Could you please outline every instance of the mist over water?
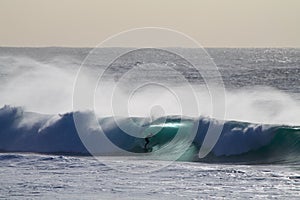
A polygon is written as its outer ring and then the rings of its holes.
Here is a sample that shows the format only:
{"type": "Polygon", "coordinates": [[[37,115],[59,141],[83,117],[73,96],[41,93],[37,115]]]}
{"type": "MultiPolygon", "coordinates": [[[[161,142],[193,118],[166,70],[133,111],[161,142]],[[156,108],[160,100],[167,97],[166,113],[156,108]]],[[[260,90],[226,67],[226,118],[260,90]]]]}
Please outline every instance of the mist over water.
{"type": "Polygon", "coordinates": [[[3,105],[22,106],[28,111],[53,114],[70,111],[72,107],[72,89],[76,73],[78,66],[72,66],[72,63],[67,60],[55,60],[48,62],[42,62],[26,57],[15,57],[12,56],[8,57],[0,57],[2,75],[1,80],[0,95],[1,93],[0,104],[3,105]]]}
{"type": "MultiPolygon", "coordinates": [[[[85,51],[80,54],[80,50],[72,57],[73,52],[63,51],[61,55],[54,55],[54,57],[43,57],[43,50],[32,55],[28,55],[20,50],[15,50],[15,55],[9,54],[0,56],[0,106],[8,105],[24,107],[28,111],[49,114],[55,114],[68,112],[72,112],[72,98],[74,83],[76,80],[76,74],[85,55],[85,51]]],[[[287,65],[283,65],[280,61],[276,67],[273,60],[264,62],[270,62],[270,66],[265,66],[267,63],[256,63],[257,66],[261,65],[260,71],[250,73],[259,73],[254,76],[249,73],[249,69],[254,63],[240,61],[241,68],[233,67],[237,64],[234,58],[230,67],[230,60],[223,58],[221,66],[219,66],[226,88],[226,115],[225,119],[232,120],[253,122],[258,123],[277,124],[300,125],[300,108],[299,95],[297,87],[292,87],[288,90],[279,89],[277,80],[287,75],[278,73],[278,69],[287,68],[288,71],[296,68],[287,65]],[[270,86],[270,79],[265,77],[265,85],[259,77],[266,71],[274,75],[272,77],[274,84],[270,86]],[[248,85],[243,85],[243,81],[248,75],[248,85]],[[235,86],[231,87],[232,82],[242,84],[240,87],[235,86]]],[[[195,89],[199,111],[195,111],[193,107],[189,107],[190,112],[182,113],[181,105],[172,92],[179,93],[183,96],[188,95],[187,86],[176,83],[176,77],[171,74],[168,80],[164,77],[168,74],[164,71],[164,65],[153,69],[153,74],[150,69],[145,76],[141,71],[140,77],[154,80],[163,78],[168,83],[168,89],[160,87],[156,85],[150,85],[138,90],[132,95],[128,101],[128,109],[126,109],[130,116],[134,116],[158,118],[164,115],[186,115],[192,117],[197,117],[200,115],[211,116],[212,108],[211,97],[205,86],[201,81],[192,83],[195,89]]],[[[116,114],[111,105],[112,98],[114,98],[115,105],[118,105],[118,101],[128,97],[128,88],[131,85],[121,84],[117,84],[113,74],[111,79],[101,83],[102,90],[95,93],[95,110],[99,117],[111,116],[116,114]]],[[[213,57],[215,56],[215,61],[217,65],[223,54],[219,55],[221,50],[210,50],[213,57]]],[[[100,65],[91,66],[91,72],[97,67],[104,67],[99,60],[100,65]]],[[[297,60],[293,61],[293,56],[290,60],[292,66],[299,64],[297,60]]],[[[244,60],[247,52],[238,53],[237,58],[242,55],[244,60]]],[[[290,86],[295,85],[294,79],[290,78],[290,86]]],[[[96,87],[91,84],[84,87],[96,87]]],[[[134,83],[139,76],[136,74],[134,83]]],[[[127,83],[129,82],[134,79],[127,79],[127,83]]],[[[250,51],[249,57],[253,56],[250,51]]],[[[288,83],[282,82],[285,86],[288,83]]],[[[233,49],[231,54],[235,53],[233,49]]],[[[114,73],[118,74],[118,70],[114,73]]]]}
{"type": "MultiPolygon", "coordinates": [[[[291,199],[299,197],[300,131],[300,72],[299,50],[291,49],[208,49],[219,69],[226,90],[225,109],[225,121],[214,116],[214,110],[224,103],[224,98],[214,99],[214,105],[204,80],[190,67],[180,60],[174,59],[169,61],[157,59],[149,63],[143,63],[143,56],[129,56],[122,59],[106,71],[101,81],[97,82],[99,69],[105,69],[104,61],[96,58],[90,62],[82,75],[84,80],[80,86],[83,91],[90,89],[94,103],[90,110],[83,109],[73,110],[74,106],[73,92],[79,67],[91,49],[40,48],[0,48],[0,159],[3,178],[0,194],[6,198],[11,197],[13,191],[18,191],[20,196],[33,195],[32,191],[41,191],[41,196],[65,195],[62,191],[68,191],[71,196],[94,191],[97,197],[107,194],[108,198],[116,199],[116,195],[126,194],[129,200],[135,193],[146,199],[153,194],[162,199],[166,191],[175,198],[182,198],[182,193],[189,197],[199,198],[199,191],[209,191],[209,197],[217,192],[223,198],[228,190],[235,191],[237,196],[243,198],[251,197],[260,190],[263,199],[268,195],[291,199]]],[[[217,78],[206,63],[199,63],[200,68],[214,82],[217,78]]],[[[119,48],[98,50],[105,55],[118,55],[119,48]]],[[[191,54],[190,60],[194,58],[192,49],[184,49],[191,54]]],[[[214,91],[222,91],[219,85],[215,85],[214,91]]],[[[87,96],[79,94],[79,100],[85,100],[87,96]]],[[[156,58],[154,53],[150,53],[150,58],[156,58]]]]}

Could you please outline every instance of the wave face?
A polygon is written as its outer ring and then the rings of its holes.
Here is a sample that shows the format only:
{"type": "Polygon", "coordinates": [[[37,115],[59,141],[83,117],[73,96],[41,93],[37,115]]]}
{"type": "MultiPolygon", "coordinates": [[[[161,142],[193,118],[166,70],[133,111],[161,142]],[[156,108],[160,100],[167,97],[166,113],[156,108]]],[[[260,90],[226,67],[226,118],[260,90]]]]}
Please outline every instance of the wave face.
{"type": "MultiPolygon", "coordinates": [[[[257,164],[266,163],[289,163],[291,164],[300,163],[300,127],[273,125],[264,125],[233,121],[227,121],[223,122],[218,120],[203,117],[197,118],[186,118],[182,119],[175,116],[168,116],[164,123],[160,118],[150,123],[148,119],[142,118],[121,118],[115,119],[110,117],[98,119],[105,134],[110,141],[121,149],[131,152],[138,153],[151,152],[150,155],[159,149],[164,149],[163,153],[167,156],[174,152],[180,152],[183,154],[178,160],[208,162],[235,163],[257,164]],[[199,159],[198,154],[209,126],[223,126],[223,130],[219,139],[209,155],[202,159],[199,159]],[[129,124],[134,122],[146,127],[142,133],[144,137],[154,132],[158,132],[150,138],[146,146],[145,139],[132,136],[127,134],[116,125],[122,123],[129,124]],[[194,126],[198,124],[197,134],[193,139],[189,148],[184,148],[184,143],[188,140],[194,126]],[[182,134],[173,142],[180,128],[184,134],[182,134]]],[[[26,152],[49,153],[71,154],[80,155],[90,155],[77,133],[73,118],[73,113],[69,113],[56,115],[44,115],[36,113],[26,112],[21,108],[17,107],[4,106],[0,111],[0,149],[4,152],[26,152]]],[[[100,147],[96,150],[98,155],[120,155],[108,146],[103,141],[99,140],[94,143],[100,147]]],[[[93,135],[88,130],[94,130],[91,126],[87,131],[87,137],[93,140],[93,135]]],[[[79,115],[87,116],[92,113],[87,112],[83,112],[79,115]]]]}

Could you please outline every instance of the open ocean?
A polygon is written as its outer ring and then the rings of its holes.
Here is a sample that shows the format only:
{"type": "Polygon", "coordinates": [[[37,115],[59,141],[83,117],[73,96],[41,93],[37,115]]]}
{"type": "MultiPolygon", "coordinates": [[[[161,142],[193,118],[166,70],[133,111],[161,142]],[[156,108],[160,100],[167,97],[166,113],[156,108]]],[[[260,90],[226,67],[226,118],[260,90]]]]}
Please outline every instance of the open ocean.
{"type": "Polygon", "coordinates": [[[300,199],[300,49],[234,48],[214,48],[206,49],[218,69],[224,84],[225,98],[214,102],[218,105],[224,104],[225,113],[222,119],[211,115],[212,109],[209,88],[219,90],[222,86],[217,84],[207,88],[207,80],[217,83],[217,78],[206,58],[202,60],[197,57],[196,49],[176,49],[189,57],[206,77],[204,78],[184,59],[168,52],[149,48],[131,52],[118,58],[105,70],[105,59],[123,52],[125,48],[104,48],[97,51],[102,56],[85,59],[91,50],[87,48],[20,48],[0,47],[0,199],[175,199],[234,199],[300,199]],[[79,94],[75,95],[80,67],[83,62],[87,70],[82,83],[88,84],[77,86],[84,90],[90,87],[89,83],[97,78],[90,78],[102,70],[103,74],[93,96],[95,103],[93,112],[88,109],[73,109],[77,102],[83,102],[85,95],[79,94]],[[201,157],[199,152],[206,143],[208,129],[217,138],[207,155],[201,157]],[[191,85],[194,89],[192,95],[189,89],[191,85]],[[178,105],[185,106],[181,110],[178,105]],[[101,125],[101,135],[98,129],[101,125]]]}

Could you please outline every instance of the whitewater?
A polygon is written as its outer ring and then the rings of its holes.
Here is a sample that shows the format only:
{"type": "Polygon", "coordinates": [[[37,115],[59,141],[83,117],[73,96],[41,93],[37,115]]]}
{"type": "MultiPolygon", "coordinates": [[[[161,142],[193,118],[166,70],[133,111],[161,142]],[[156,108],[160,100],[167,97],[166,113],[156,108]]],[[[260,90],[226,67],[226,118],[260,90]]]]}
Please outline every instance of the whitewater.
{"type": "MultiPolygon", "coordinates": [[[[218,68],[225,86],[226,96],[225,108],[226,113],[223,119],[211,115],[213,109],[204,79],[200,76],[184,61],[163,52],[156,56],[157,51],[149,49],[144,51],[130,54],[116,61],[103,77],[102,88],[96,88],[94,97],[96,101],[95,110],[73,110],[74,101],[73,96],[75,81],[82,63],[91,50],[86,48],[15,48],[1,47],[0,52],[0,177],[0,198],[42,198],[132,199],[132,195],[137,199],[161,198],[168,199],[236,198],[282,198],[297,199],[300,194],[300,72],[300,49],[206,49],[218,68]],[[186,97],[190,95],[188,86],[180,82],[177,72],[182,73],[189,84],[193,85],[199,112],[194,109],[192,100],[184,103],[188,106],[183,115],[173,94],[158,85],[143,87],[130,96],[128,91],[145,81],[163,82],[168,89],[177,94],[186,97]],[[214,131],[221,130],[219,138],[205,157],[198,156],[203,145],[209,129],[214,131]],[[122,115],[122,99],[128,98],[128,116],[122,115]],[[136,70],[131,73],[126,73],[130,66],[137,66],[136,70]],[[84,123],[80,125],[76,124],[76,119],[83,119],[84,123]],[[176,72],[170,72],[169,67],[176,68],[176,72]],[[145,137],[149,136],[149,142],[145,142],[145,137]],[[116,107],[108,106],[111,101],[116,107]]],[[[88,66],[90,70],[85,76],[89,77],[105,64],[104,60],[93,60],[88,66]]],[[[105,48],[98,51],[105,55],[116,55],[125,49],[119,48],[105,48]]],[[[206,63],[198,63],[212,81],[216,78],[206,63]]],[[[187,53],[193,59],[195,49],[179,49],[187,53]]],[[[85,88],[93,78],[87,78],[85,88]]]]}

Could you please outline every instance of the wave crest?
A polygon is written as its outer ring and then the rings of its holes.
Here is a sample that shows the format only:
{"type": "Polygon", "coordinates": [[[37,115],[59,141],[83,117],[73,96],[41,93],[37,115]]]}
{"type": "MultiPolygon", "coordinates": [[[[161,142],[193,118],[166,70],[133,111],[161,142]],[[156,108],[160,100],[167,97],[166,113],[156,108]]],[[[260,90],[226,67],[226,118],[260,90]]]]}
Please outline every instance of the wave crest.
{"type": "MultiPolygon", "coordinates": [[[[279,163],[286,162],[290,163],[300,162],[300,127],[273,125],[254,124],[250,123],[233,121],[221,121],[204,117],[196,118],[187,118],[181,119],[175,116],[168,116],[167,120],[164,124],[158,119],[150,123],[146,118],[121,118],[117,119],[112,117],[100,118],[99,121],[107,137],[116,145],[123,150],[140,153],[145,151],[145,139],[132,136],[127,134],[119,128],[115,120],[121,120],[123,124],[137,122],[146,127],[144,134],[149,133],[158,128],[162,129],[157,134],[150,138],[148,147],[155,150],[166,146],[175,136],[179,127],[186,127],[185,135],[182,136],[173,147],[166,150],[166,154],[172,151],[180,151],[181,146],[180,142],[184,140],[190,134],[189,129],[198,122],[198,128],[196,136],[193,140],[190,148],[185,152],[180,160],[193,161],[213,162],[266,163],[279,163]],[[208,156],[200,160],[197,155],[207,131],[209,125],[214,126],[219,126],[223,125],[223,130],[218,141],[208,156]]],[[[28,112],[19,107],[4,106],[0,110],[0,149],[5,152],[23,152],[54,153],[84,155],[89,155],[89,153],[78,136],[74,122],[72,112],[63,114],[53,115],[46,115],[28,112]]],[[[95,141],[100,146],[98,155],[114,155],[118,153],[106,148],[103,141],[95,141]]],[[[79,112],[86,117],[88,123],[89,116],[93,113],[88,112],[79,112]]],[[[94,135],[88,135],[92,140],[94,135]]],[[[93,127],[90,127],[90,131],[94,131],[93,127]]]]}

